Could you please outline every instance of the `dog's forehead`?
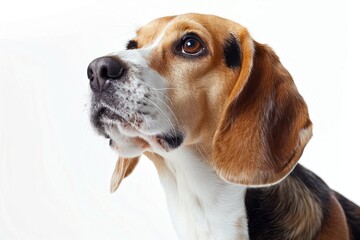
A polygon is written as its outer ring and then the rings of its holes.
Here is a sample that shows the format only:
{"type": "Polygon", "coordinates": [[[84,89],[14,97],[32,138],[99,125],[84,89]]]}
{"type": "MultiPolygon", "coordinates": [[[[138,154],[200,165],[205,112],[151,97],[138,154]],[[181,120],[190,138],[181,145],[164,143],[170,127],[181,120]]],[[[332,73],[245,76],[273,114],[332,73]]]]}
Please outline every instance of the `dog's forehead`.
{"type": "Polygon", "coordinates": [[[137,40],[139,45],[142,46],[146,45],[155,41],[155,40],[164,30],[171,20],[175,18],[175,16],[167,16],[169,17],[164,17],[156,19],[138,29],[136,33],[137,33],[136,40],[137,40]]]}
{"type": "Polygon", "coordinates": [[[241,25],[230,20],[219,17],[214,15],[192,14],[183,14],[185,15],[169,16],[156,19],[145,25],[138,30],[136,39],[140,47],[148,45],[152,43],[161,35],[165,33],[168,35],[170,31],[173,34],[177,32],[184,32],[199,31],[207,35],[221,39],[227,38],[229,31],[234,32],[243,29],[241,25]]]}

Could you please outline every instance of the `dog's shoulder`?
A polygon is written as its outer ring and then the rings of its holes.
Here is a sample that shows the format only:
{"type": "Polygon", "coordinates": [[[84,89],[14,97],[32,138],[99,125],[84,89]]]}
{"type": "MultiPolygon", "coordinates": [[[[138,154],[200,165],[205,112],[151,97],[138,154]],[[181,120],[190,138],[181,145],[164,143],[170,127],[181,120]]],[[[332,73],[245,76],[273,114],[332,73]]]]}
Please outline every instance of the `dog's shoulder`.
{"type": "Polygon", "coordinates": [[[350,235],[351,239],[360,239],[360,207],[346,198],[340,194],[336,192],[335,193],[336,197],[341,205],[344,211],[346,217],[350,235]]]}
{"type": "Polygon", "coordinates": [[[247,190],[245,202],[248,216],[248,223],[250,239],[313,239],[319,232],[323,224],[329,213],[328,208],[331,198],[331,190],[324,181],[301,165],[297,165],[289,176],[281,182],[273,186],[260,188],[251,188],[247,190]]]}
{"type": "Polygon", "coordinates": [[[301,165],[297,165],[289,176],[281,182],[273,186],[260,188],[251,188],[247,189],[245,201],[248,218],[248,226],[250,239],[360,239],[360,207],[338,193],[329,188],[327,184],[319,177],[301,165]]]}

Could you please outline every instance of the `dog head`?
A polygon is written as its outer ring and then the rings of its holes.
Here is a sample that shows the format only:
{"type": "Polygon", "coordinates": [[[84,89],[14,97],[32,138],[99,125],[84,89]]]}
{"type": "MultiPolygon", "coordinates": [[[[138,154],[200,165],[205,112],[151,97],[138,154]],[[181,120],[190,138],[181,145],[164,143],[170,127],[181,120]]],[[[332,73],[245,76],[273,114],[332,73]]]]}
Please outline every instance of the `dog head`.
{"type": "Polygon", "coordinates": [[[91,122],[100,134],[110,139],[110,145],[118,151],[120,155],[118,166],[122,166],[115,179],[117,183],[133,169],[139,156],[145,152],[153,152],[162,156],[173,149],[201,144],[210,155],[208,159],[220,177],[234,183],[248,185],[266,185],[276,183],[285,177],[295,166],[312,134],[312,125],[308,115],[307,106],[298,92],[290,75],[270,48],[253,40],[246,28],[232,21],[211,15],[186,14],[157,19],[139,29],[135,38],[129,41],[126,50],[118,52],[96,59],[89,64],[88,75],[92,91],[91,110],[91,122]]]}

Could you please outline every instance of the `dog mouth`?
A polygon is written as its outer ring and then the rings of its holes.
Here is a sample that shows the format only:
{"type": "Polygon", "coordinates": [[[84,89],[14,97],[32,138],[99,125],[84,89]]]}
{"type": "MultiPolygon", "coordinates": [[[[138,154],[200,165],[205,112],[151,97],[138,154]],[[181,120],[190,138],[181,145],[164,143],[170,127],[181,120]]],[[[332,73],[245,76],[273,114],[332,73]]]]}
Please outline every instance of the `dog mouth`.
{"type": "Polygon", "coordinates": [[[91,117],[91,122],[93,126],[98,132],[99,134],[104,136],[106,138],[110,138],[105,129],[106,125],[110,125],[115,126],[117,122],[118,123],[127,123],[125,119],[121,116],[113,111],[105,107],[102,107],[92,112],[91,117]]]}
{"type": "Polygon", "coordinates": [[[170,133],[157,135],[155,138],[159,145],[163,147],[166,151],[169,151],[177,148],[182,144],[184,140],[184,136],[183,135],[180,131],[175,131],[177,132],[172,132],[170,133]]]}
{"type": "MultiPolygon", "coordinates": [[[[184,139],[183,135],[181,133],[177,133],[177,134],[172,133],[170,134],[162,134],[151,137],[153,139],[167,152],[177,148],[183,143],[183,139],[184,139]]],[[[114,140],[109,137],[109,144],[112,148],[114,144],[114,140]]],[[[140,138],[141,140],[146,142],[144,139],[140,138]]]]}
{"type": "MultiPolygon", "coordinates": [[[[97,131],[101,135],[108,139],[111,147],[114,140],[110,138],[109,134],[107,132],[108,129],[117,129],[119,128],[133,132],[134,134],[138,134],[139,132],[136,128],[136,124],[130,124],[126,119],[116,112],[106,107],[100,107],[96,110],[92,111],[91,118],[91,122],[93,126],[97,131]]],[[[177,148],[182,144],[184,140],[184,136],[181,130],[172,130],[166,132],[153,135],[148,135],[147,137],[141,136],[137,137],[151,139],[167,152],[177,148]]],[[[143,121],[138,120],[138,124],[143,121]]]]}

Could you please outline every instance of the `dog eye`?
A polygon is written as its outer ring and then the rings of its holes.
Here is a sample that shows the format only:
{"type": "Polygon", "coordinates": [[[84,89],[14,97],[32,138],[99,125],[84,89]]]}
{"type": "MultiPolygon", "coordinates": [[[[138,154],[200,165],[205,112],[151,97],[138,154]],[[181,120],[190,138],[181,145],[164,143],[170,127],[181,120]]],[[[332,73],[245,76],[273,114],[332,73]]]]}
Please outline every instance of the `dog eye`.
{"type": "Polygon", "coordinates": [[[133,40],[132,40],[128,41],[128,42],[126,46],[127,51],[128,50],[137,49],[138,48],[138,44],[137,41],[133,40]]]}
{"type": "Polygon", "coordinates": [[[179,40],[176,44],[174,48],[175,54],[180,55],[184,57],[189,58],[199,57],[205,55],[207,52],[207,50],[204,43],[199,36],[195,33],[188,33],[179,40]]]}
{"type": "Polygon", "coordinates": [[[193,37],[188,37],[183,40],[182,48],[182,52],[186,54],[192,55],[196,55],[203,51],[204,48],[203,47],[199,40],[193,37]]]}

